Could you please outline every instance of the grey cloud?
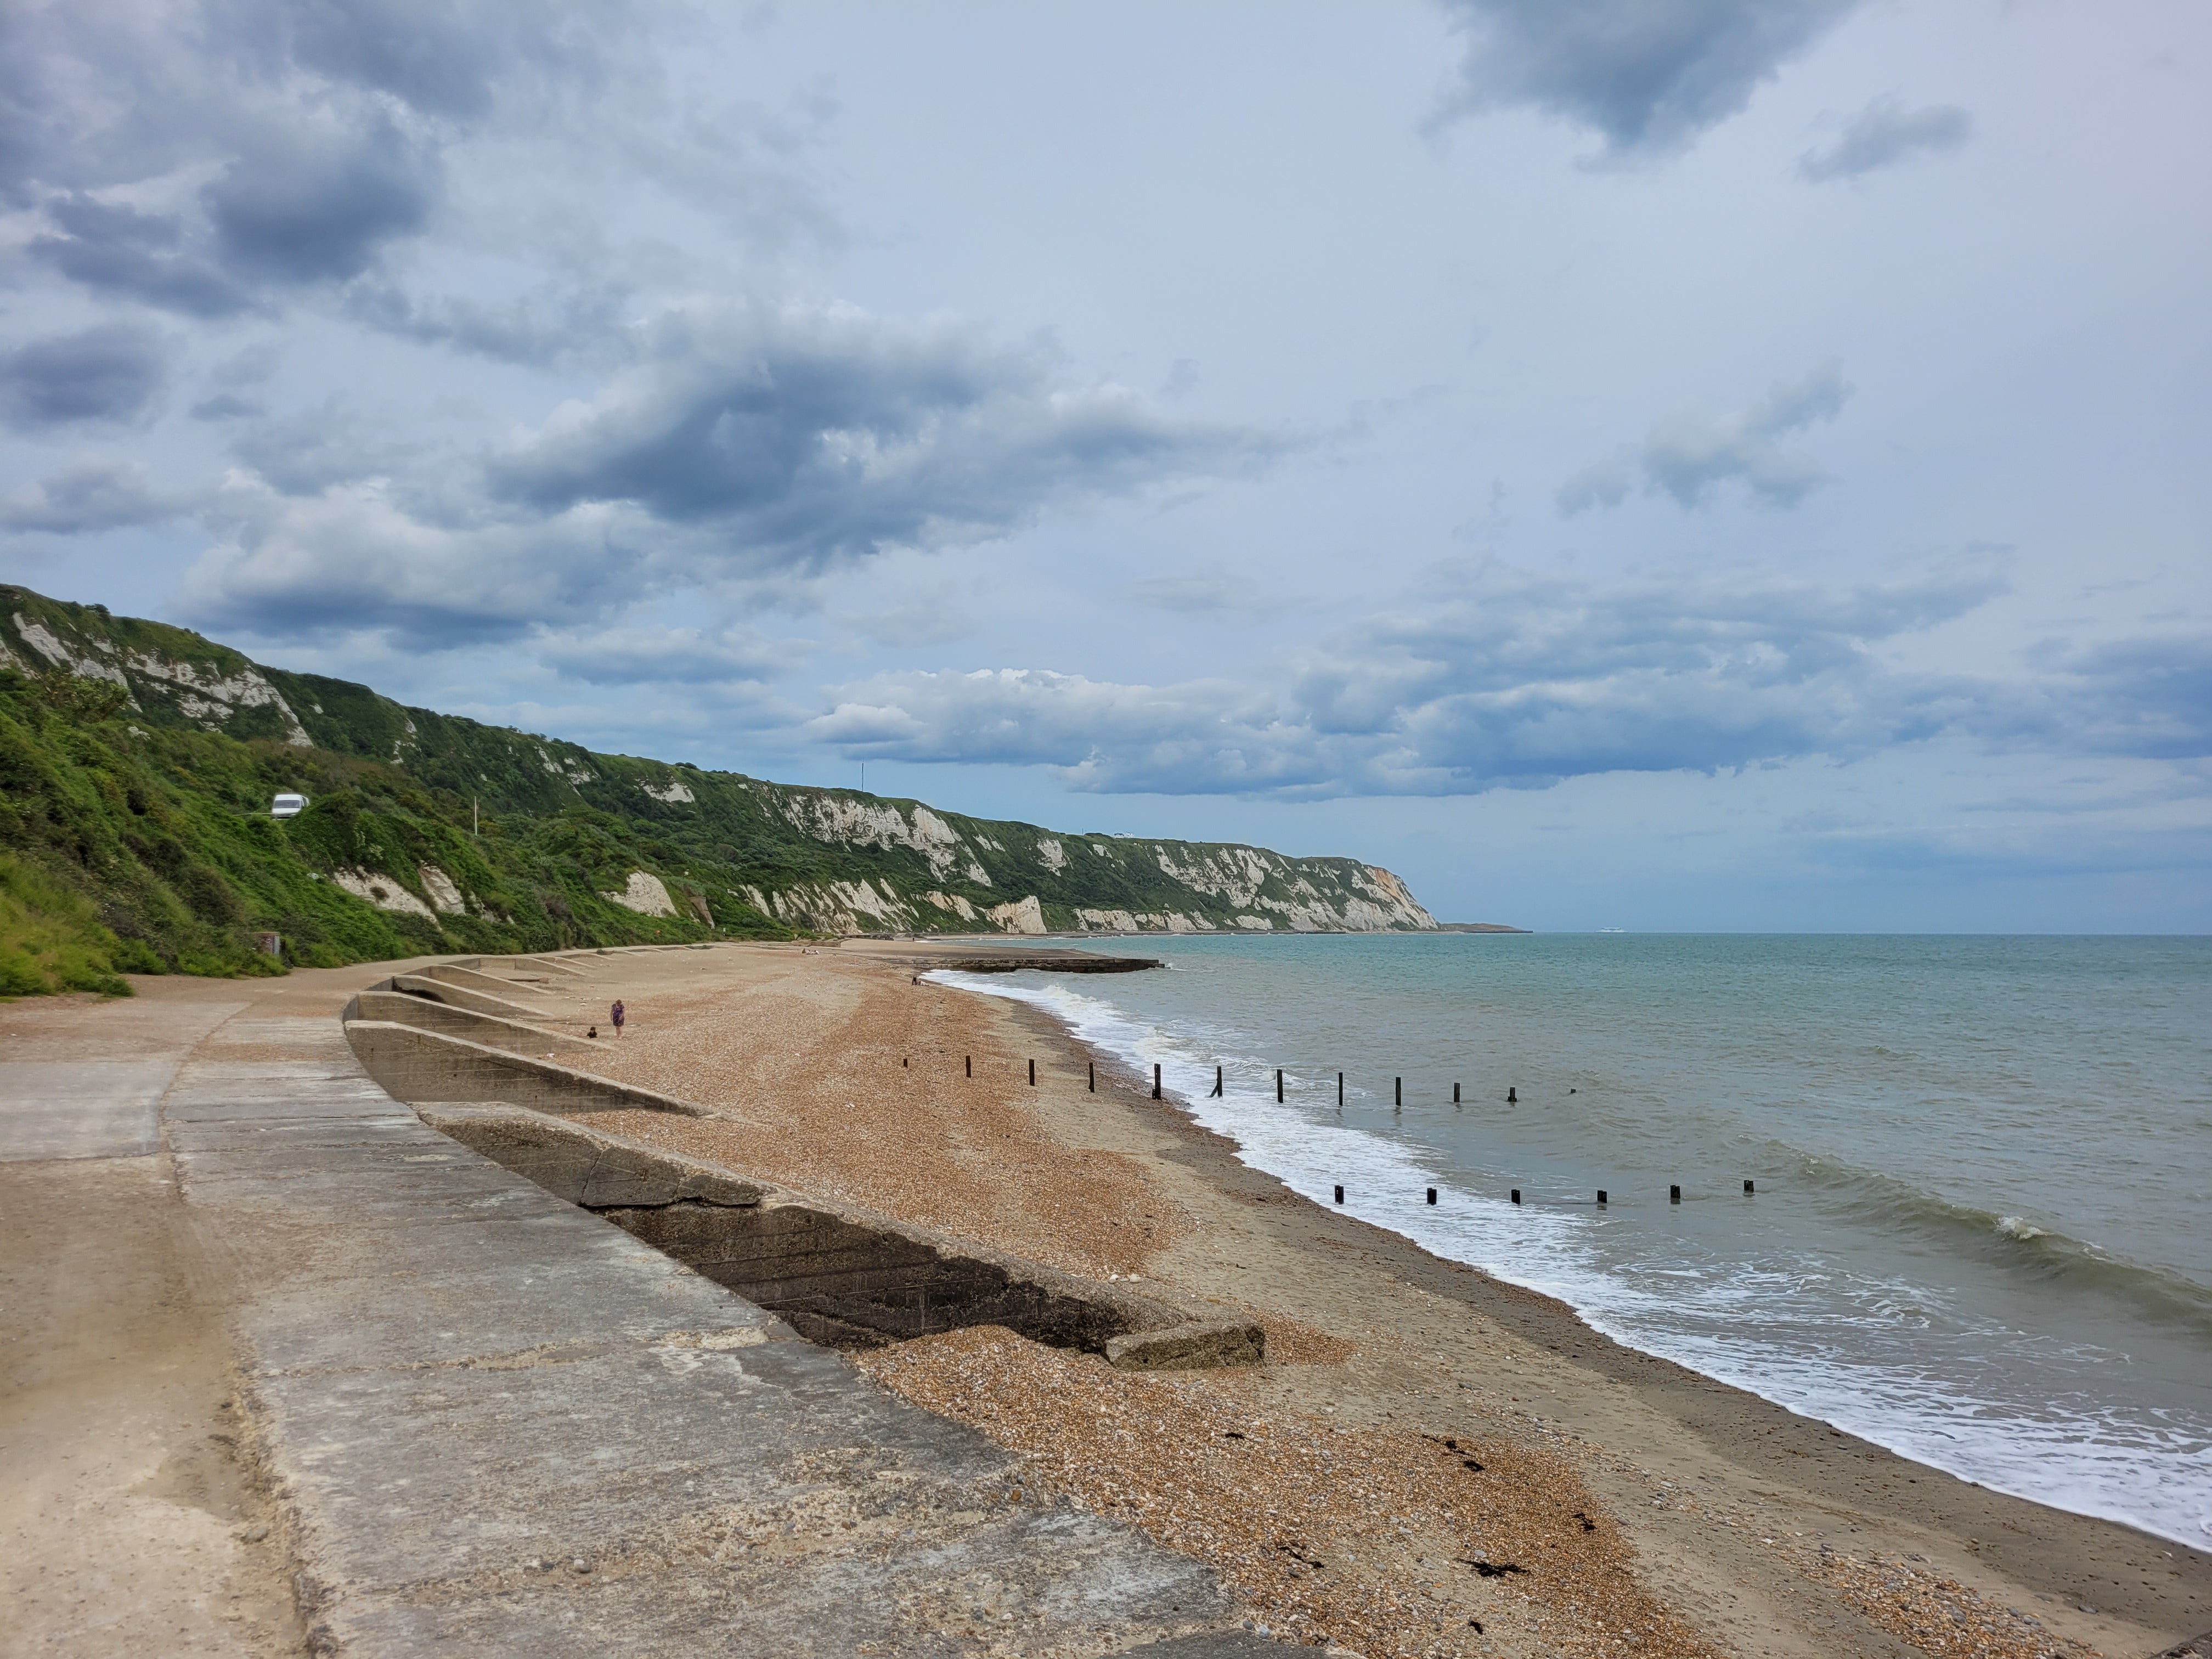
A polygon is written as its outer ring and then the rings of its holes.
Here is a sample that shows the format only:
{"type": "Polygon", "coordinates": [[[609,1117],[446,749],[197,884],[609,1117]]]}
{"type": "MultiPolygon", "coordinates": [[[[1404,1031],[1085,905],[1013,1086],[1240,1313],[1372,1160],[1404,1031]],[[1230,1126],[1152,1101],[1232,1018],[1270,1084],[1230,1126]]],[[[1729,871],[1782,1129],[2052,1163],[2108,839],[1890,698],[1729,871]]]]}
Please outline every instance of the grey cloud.
{"type": "Polygon", "coordinates": [[[0,354],[0,411],[11,425],[27,429],[73,422],[131,420],[146,410],[166,379],[166,354],[161,338],[151,329],[132,325],[106,323],[74,334],[48,337],[0,354]]]}
{"type": "Polygon", "coordinates": [[[155,489],[145,469],[137,464],[88,459],[73,465],[25,489],[0,499],[0,530],[70,535],[162,522],[186,509],[185,500],[155,489]]]}
{"type": "Polygon", "coordinates": [[[1565,514],[1620,505],[1638,482],[1647,492],[1667,494],[1684,508],[1696,508],[1721,484],[1736,481],[1765,505],[1788,508],[1828,479],[1826,472],[1809,457],[1784,449],[1779,441],[1838,416],[1852,392],[1834,364],[1816,368],[1799,381],[1778,385],[1753,408],[1729,418],[1678,413],[1653,425],[1638,448],[1595,465],[1565,481],[1555,499],[1565,514]]]}
{"type": "Polygon", "coordinates": [[[203,194],[225,259],[233,268],[252,276],[294,284],[349,279],[367,269],[384,242],[421,227],[437,193],[439,171],[434,153],[380,117],[358,129],[326,136],[292,131],[253,155],[238,158],[203,194]]]}
{"type": "Polygon", "coordinates": [[[226,391],[191,405],[188,414],[196,420],[213,421],[256,417],[266,413],[265,405],[226,391]]]}
{"type": "Polygon", "coordinates": [[[1664,155],[1684,149],[1708,129],[1745,109],[1756,88],[1858,7],[1862,0],[1439,0],[1468,43],[1460,86],[1434,118],[1437,124],[1498,106],[1529,106],[1594,130],[1604,137],[1609,155],[1664,155]]]}
{"type": "Polygon", "coordinates": [[[1072,787],[1112,792],[1328,795],[1474,793],[1608,771],[1714,771],[1817,754],[1850,757],[1985,721],[1990,687],[1903,674],[1883,665],[1869,647],[1962,616],[2001,590],[1992,577],[1966,575],[1841,592],[1800,586],[1740,590],[1696,582],[1605,591],[1560,581],[1490,581],[1348,631],[1312,658],[1282,696],[1206,681],[1165,687],[1119,685],[1030,670],[893,674],[844,689],[808,732],[858,757],[1048,765],[1072,787]]]}
{"type": "Polygon", "coordinates": [[[804,656],[804,647],[763,639],[740,629],[621,628],[549,640],[538,647],[538,658],[569,678],[601,684],[763,683],[794,665],[804,656]]]}
{"type": "Polygon", "coordinates": [[[456,296],[416,297],[393,283],[370,280],[356,284],[347,295],[348,313],[369,326],[424,343],[445,345],[499,362],[543,366],[575,356],[604,354],[619,337],[633,291],[621,283],[557,283],[533,295],[491,304],[456,296]]]}
{"type": "Polygon", "coordinates": [[[1834,143],[1824,150],[1809,152],[1800,159],[1799,169],[1803,177],[1816,183],[1854,178],[1925,155],[1963,147],[1972,133],[1972,117],[1968,111],[1956,106],[1935,106],[1909,110],[1893,95],[1875,100],[1848,125],[1834,143]]]}
{"type": "Polygon", "coordinates": [[[2184,762],[2212,758],[2212,637],[2171,635],[2113,641],[2087,648],[2039,652],[2035,694],[2012,709],[2004,734],[2045,743],[2059,742],[2099,753],[2184,762]]]}
{"type": "Polygon", "coordinates": [[[131,207],[106,204],[78,191],[52,198],[45,204],[47,216],[60,234],[40,234],[27,243],[29,254],[84,286],[189,315],[208,318],[227,316],[251,308],[255,301],[247,288],[222,269],[205,248],[186,246],[186,228],[179,215],[143,213],[131,207]]]}
{"type": "Polygon", "coordinates": [[[440,197],[443,149],[487,119],[507,88],[535,91],[541,103],[605,79],[628,7],[484,3],[425,6],[410,0],[202,0],[154,9],[93,3],[34,8],[16,20],[0,64],[0,199],[45,211],[48,227],[29,243],[30,255],[88,289],[204,318],[270,307],[288,289],[350,279],[373,268],[386,246],[422,228],[440,197]],[[196,198],[179,198],[179,180],[215,174],[196,198]]]}
{"type": "Polygon", "coordinates": [[[911,332],[846,308],[700,304],[644,327],[638,362],[592,402],[563,406],[532,440],[483,465],[362,421],[342,403],[255,427],[233,445],[246,467],[217,513],[232,533],[202,559],[191,589],[197,614],[210,623],[271,629],[391,629],[410,649],[515,634],[534,618],[562,628],[654,594],[743,581],[808,585],[828,564],[890,545],[929,547],[999,536],[1049,511],[1169,479],[1255,465],[1279,447],[1263,435],[1171,418],[1118,387],[1060,387],[1042,350],[992,349],[953,329],[911,332]]]}
{"type": "Polygon", "coordinates": [[[632,501],[664,522],[721,526],[743,568],[820,569],[833,561],[896,545],[926,547],[997,538],[1028,523],[1044,507],[1139,490],[1165,480],[1252,466],[1280,447],[1261,434],[1175,418],[1120,387],[1066,388],[1051,379],[1052,360],[1041,348],[994,348],[956,328],[907,331],[848,307],[715,302],[670,310],[645,331],[641,362],[589,406],[563,410],[527,444],[493,465],[494,487],[508,500],[556,512],[584,502],[632,501]]]}

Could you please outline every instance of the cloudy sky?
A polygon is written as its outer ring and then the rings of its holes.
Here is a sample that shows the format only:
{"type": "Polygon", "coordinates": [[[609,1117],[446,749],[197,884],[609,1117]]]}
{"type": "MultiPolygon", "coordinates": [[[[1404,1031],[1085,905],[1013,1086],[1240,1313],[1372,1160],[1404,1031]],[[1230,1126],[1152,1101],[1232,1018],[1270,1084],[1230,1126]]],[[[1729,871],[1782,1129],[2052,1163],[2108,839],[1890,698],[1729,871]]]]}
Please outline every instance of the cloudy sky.
{"type": "Polygon", "coordinates": [[[1389,864],[1441,915],[1553,927],[2201,931],[2212,927],[2212,9],[2197,1],[1365,0],[1354,3],[544,5],[517,0],[16,0],[0,19],[0,574],[51,593],[191,624],[276,664],[362,678],[409,701],[637,754],[890,793],[1062,828],[1251,841],[1389,864]]]}

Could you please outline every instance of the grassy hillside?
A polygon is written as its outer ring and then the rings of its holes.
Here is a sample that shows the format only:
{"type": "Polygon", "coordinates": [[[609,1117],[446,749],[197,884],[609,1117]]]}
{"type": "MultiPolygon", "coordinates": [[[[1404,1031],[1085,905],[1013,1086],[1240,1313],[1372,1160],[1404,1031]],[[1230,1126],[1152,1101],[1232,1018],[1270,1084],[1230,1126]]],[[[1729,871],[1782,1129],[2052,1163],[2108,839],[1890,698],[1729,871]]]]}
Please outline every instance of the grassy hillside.
{"type": "Polygon", "coordinates": [[[0,994],[43,988],[121,989],[117,971],[245,974],[434,951],[500,952],[595,945],[881,931],[1428,927],[1435,925],[1393,876],[1347,859],[1293,860],[1255,848],[1081,836],[936,811],[918,802],[791,786],[617,755],[401,705],[359,684],[267,668],[191,632],[0,586],[0,994]],[[269,802],[282,789],[313,798],[298,818],[272,818],[269,802]],[[281,959],[257,949],[258,934],[283,935],[281,959]]]}

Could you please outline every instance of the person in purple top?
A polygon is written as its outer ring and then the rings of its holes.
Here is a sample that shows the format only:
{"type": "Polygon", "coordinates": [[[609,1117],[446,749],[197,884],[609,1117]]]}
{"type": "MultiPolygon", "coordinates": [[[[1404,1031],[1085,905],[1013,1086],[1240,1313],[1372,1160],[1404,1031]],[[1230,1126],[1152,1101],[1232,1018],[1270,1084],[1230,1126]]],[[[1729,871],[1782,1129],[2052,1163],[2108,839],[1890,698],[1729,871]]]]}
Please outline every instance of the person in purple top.
{"type": "Polygon", "coordinates": [[[623,1035],[626,1015],[623,1003],[618,1000],[612,1004],[611,1016],[616,1037],[620,1038],[623,1035]]]}

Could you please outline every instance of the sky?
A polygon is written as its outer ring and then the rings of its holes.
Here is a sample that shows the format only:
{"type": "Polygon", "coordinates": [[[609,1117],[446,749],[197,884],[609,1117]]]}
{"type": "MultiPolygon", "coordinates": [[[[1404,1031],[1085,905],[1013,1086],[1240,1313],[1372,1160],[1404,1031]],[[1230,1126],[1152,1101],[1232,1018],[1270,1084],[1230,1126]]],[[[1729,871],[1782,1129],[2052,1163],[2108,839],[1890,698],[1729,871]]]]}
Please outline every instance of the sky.
{"type": "Polygon", "coordinates": [[[1247,842],[1392,867],[1439,917],[1552,929],[2203,932],[2212,926],[2212,9],[2197,0],[1898,4],[1863,0],[1412,0],[721,6],[514,0],[15,0],[0,14],[0,580],[196,628],[270,664],[365,681],[404,701],[614,750],[898,796],[1067,830],[1247,842]]]}

